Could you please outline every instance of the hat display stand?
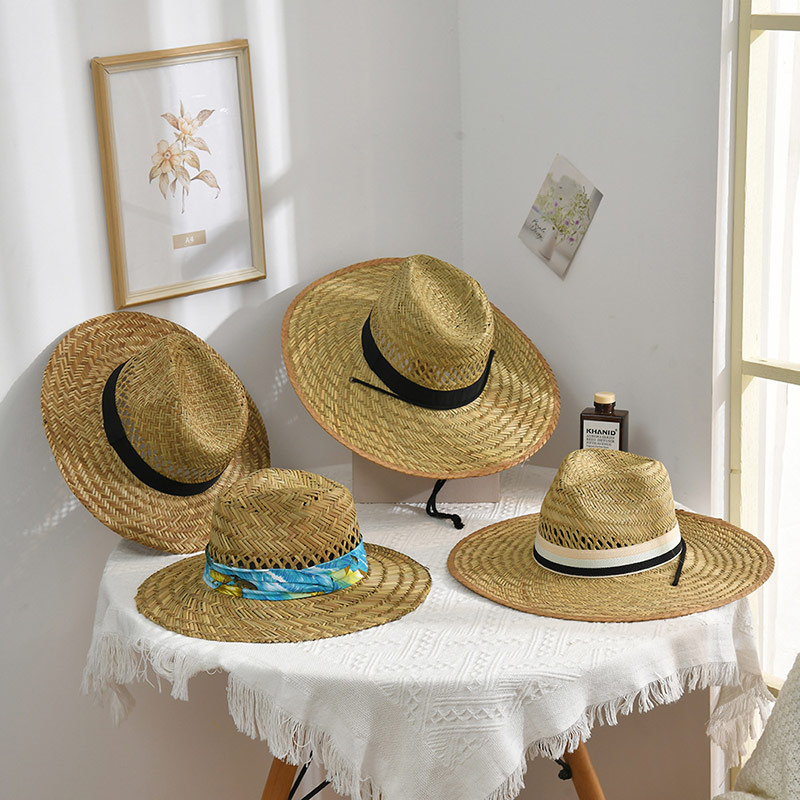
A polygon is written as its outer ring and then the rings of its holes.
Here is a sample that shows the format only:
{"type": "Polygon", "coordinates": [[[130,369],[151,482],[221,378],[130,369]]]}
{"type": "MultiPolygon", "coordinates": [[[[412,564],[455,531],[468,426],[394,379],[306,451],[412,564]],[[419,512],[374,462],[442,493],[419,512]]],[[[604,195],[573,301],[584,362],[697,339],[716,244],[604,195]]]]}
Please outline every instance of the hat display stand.
{"type": "MultiPolygon", "coordinates": [[[[431,479],[410,475],[383,467],[353,452],[352,457],[352,484],[355,503],[426,503],[431,493],[433,483],[431,479]]],[[[484,476],[465,478],[449,479],[438,494],[438,500],[442,502],[463,503],[495,503],[500,501],[500,472],[484,476]]]]}

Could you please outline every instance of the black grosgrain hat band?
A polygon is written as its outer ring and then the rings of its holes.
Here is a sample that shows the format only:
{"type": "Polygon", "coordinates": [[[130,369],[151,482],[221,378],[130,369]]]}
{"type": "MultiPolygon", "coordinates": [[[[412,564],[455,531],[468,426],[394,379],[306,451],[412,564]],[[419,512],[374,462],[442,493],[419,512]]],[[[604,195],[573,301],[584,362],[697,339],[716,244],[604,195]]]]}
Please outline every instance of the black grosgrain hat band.
{"type": "Polygon", "coordinates": [[[369,367],[391,391],[388,391],[351,376],[351,381],[420,407],[436,410],[448,410],[466,406],[480,396],[487,383],[495,350],[490,350],[485,368],[479,379],[469,386],[450,390],[437,390],[417,384],[404,376],[395,369],[382,354],[374,340],[370,325],[371,314],[362,327],[361,340],[363,355],[369,367]]]}
{"type": "Polygon", "coordinates": [[[215,484],[222,473],[206,481],[198,483],[183,483],[170,478],[156,471],[142,459],[128,439],[116,406],[116,384],[126,362],[117,367],[111,374],[105,384],[102,397],[102,412],[104,429],[108,442],[131,473],[146,485],[162,493],[177,496],[192,496],[202,493],[215,484]]]}

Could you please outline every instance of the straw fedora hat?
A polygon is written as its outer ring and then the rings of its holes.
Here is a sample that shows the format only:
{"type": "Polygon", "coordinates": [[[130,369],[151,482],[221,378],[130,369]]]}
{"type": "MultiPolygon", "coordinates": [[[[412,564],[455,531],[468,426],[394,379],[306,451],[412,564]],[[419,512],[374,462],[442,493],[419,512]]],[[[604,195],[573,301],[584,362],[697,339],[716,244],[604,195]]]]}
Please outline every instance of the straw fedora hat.
{"type": "Polygon", "coordinates": [[[676,617],[721,606],[751,593],[769,577],[775,564],[768,548],[751,534],[721,520],[675,509],[669,477],[662,462],[620,451],[585,449],[570,453],[561,464],[538,513],[495,523],[461,540],[450,553],[447,567],[457,580],[480,595],[516,609],[545,616],[590,621],[635,621],[676,617]]]}
{"type": "Polygon", "coordinates": [[[205,555],[187,557],[153,574],[140,585],[136,598],[138,610],[157,624],[187,636],[220,641],[257,642],[298,642],[338,636],[394,621],[416,608],[426,597],[431,583],[428,571],[411,558],[387,548],[362,542],[352,495],[344,486],[324,477],[299,470],[264,469],[238,481],[217,497],[210,522],[210,537],[205,555]]]}
{"type": "Polygon", "coordinates": [[[357,264],[325,276],[303,290],[288,307],[282,326],[283,353],[289,379],[312,417],[329,433],[353,451],[381,465],[408,474],[441,479],[487,475],[514,465],[538,450],[552,434],[561,406],[556,381],[547,363],[529,339],[508,318],[490,304],[479,283],[456,267],[430,256],[418,255],[407,258],[385,258],[357,264]]]}
{"type": "Polygon", "coordinates": [[[234,372],[212,348],[180,325],[140,312],[116,312],[85,321],[68,332],[53,351],[44,372],[41,399],[44,428],[58,466],[72,492],[95,517],[122,536],[153,548],[176,553],[196,552],[206,546],[208,521],[215,497],[238,478],[270,464],[267,435],[260,414],[234,372]]]}

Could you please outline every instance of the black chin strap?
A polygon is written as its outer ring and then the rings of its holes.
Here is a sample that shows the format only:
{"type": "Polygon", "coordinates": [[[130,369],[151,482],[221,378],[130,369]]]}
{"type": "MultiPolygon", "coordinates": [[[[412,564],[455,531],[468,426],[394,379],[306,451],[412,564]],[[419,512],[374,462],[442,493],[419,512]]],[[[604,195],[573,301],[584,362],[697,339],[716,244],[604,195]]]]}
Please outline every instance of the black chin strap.
{"type": "Polygon", "coordinates": [[[685,540],[681,539],[681,548],[677,567],[674,578],[671,585],[673,586],[677,586],[679,581],[684,563],[686,552],[686,545],[685,540]]]}
{"type": "Polygon", "coordinates": [[[459,530],[464,528],[464,524],[458,514],[447,514],[438,511],[436,507],[436,499],[439,492],[445,483],[447,479],[438,479],[435,484],[432,492],[426,504],[426,513],[431,517],[451,520],[455,528],[459,530]]]}

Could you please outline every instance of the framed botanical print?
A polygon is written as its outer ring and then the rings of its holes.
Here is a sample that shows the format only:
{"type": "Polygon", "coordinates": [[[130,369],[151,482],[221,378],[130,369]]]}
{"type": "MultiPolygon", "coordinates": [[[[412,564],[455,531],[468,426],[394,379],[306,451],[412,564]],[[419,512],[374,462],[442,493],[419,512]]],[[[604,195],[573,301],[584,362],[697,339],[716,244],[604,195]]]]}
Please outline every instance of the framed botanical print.
{"type": "Polygon", "coordinates": [[[253,101],[247,40],[91,59],[115,306],[119,308],[263,278],[266,274],[253,101]]]}

